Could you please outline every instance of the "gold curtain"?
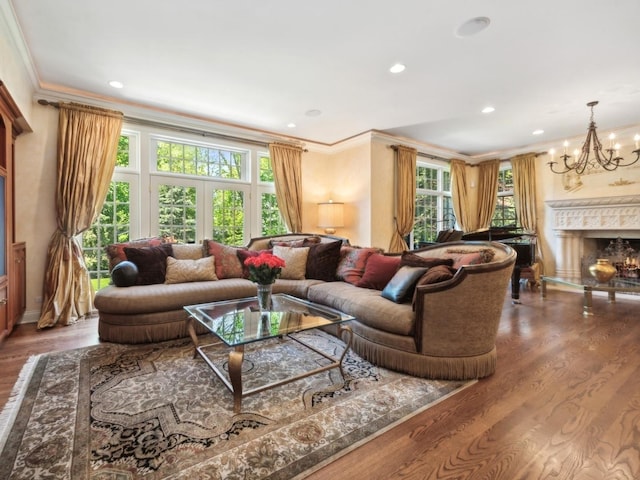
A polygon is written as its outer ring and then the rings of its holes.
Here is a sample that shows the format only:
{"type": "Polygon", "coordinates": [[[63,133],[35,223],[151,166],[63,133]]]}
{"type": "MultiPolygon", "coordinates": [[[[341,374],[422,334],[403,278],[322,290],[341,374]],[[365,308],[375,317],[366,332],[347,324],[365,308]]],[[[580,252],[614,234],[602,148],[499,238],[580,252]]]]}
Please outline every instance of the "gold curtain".
{"type": "MultiPolygon", "coordinates": [[[[536,173],[535,162],[536,156],[533,152],[527,154],[519,155],[511,159],[514,183],[514,199],[517,217],[524,230],[537,236],[538,232],[536,208],[537,204],[536,185],[536,173]]],[[[542,266],[542,253],[539,242],[536,242],[537,256],[542,266]]]]}
{"type": "Polygon", "coordinates": [[[472,230],[475,224],[471,210],[469,195],[467,176],[467,165],[463,160],[452,159],[451,164],[452,200],[454,212],[456,216],[456,222],[465,233],[472,230]]]}
{"type": "Polygon", "coordinates": [[[271,163],[274,174],[276,197],[279,209],[287,226],[288,230],[292,233],[298,233],[302,232],[302,195],[301,164],[302,148],[298,146],[284,144],[274,143],[269,145],[271,163]]]}
{"type": "Polygon", "coordinates": [[[474,230],[489,228],[496,207],[498,190],[498,182],[500,161],[496,159],[483,162],[478,165],[479,170],[478,181],[478,196],[477,218],[474,230]]]}
{"type": "Polygon", "coordinates": [[[389,252],[393,253],[408,250],[408,246],[404,239],[406,235],[410,234],[414,224],[415,208],[416,182],[416,166],[417,150],[413,148],[399,145],[395,147],[396,155],[396,162],[395,215],[394,220],[395,226],[389,248],[389,252]]]}
{"type": "Polygon", "coordinates": [[[93,290],[81,248],[75,237],[91,226],[101,209],[108,191],[115,166],[117,146],[122,124],[122,113],[73,103],[60,103],[59,109],[56,209],[58,226],[50,241],[47,254],[47,266],[45,270],[43,307],[37,328],[51,327],[59,322],[63,325],[70,325],[93,310],[93,290]]]}

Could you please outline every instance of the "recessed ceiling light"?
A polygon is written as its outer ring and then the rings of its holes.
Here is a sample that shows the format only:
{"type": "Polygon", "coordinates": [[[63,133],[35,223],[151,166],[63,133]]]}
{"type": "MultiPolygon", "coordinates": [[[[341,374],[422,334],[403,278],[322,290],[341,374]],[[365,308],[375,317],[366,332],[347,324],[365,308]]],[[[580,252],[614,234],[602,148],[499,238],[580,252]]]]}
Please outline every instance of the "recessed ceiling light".
{"type": "Polygon", "coordinates": [[[487,113],[491,113],[495,111],[495,108],[491,106],[488,106],[482,109],[482,113],[489,114],[487,113]]]}
{"type": "Polygon", "coordinates": [[[296,124],[292,122],[290,123],[289,124],[288,122],[287,127],[291,128],[295,128],[296,126],[296,124]]]}
{"type": "Polygon", "coordinates": [[[460,38],[464,38],[469,37],[475,35],[479,33],[488,27],[490,23],[490,19],[487,17],[475,17],[465,22],[456,28],[455,35],[460,38]]]}
{"type": "Polygon", "coordinates": [[[109,81],[109,85],[114,88],[120,89],[124,87],[124,85],[122,82],[113,80],[115,81],[109,81]]]}
{"type": "Polygon", "coordinates": [[[311,117],[315,117],[321,115],[322,112],[320,110],[316,109],[311,109],[306,112],[305,115],[311,117]]]}
{"type": "Polygon", "coordinates": [[[544,130],[540,129],[537,129],[532,132],[533,135],[540,135],[544,133],[544,130]]]}
{"type": "Polygon", "coordinates": [[[397,63],[390,67],[389,71],[392,73],[400,73],[404,71],[406,67],[406,66],[400,63],[397,63]]]}

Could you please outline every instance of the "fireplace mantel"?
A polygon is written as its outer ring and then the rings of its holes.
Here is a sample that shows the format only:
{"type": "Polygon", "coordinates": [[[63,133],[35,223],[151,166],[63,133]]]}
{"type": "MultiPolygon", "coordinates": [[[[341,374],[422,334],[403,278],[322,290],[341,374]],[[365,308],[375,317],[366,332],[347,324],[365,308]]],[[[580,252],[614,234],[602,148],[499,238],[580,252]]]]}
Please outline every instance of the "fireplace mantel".
{"type": "Polygon", "coordinates": [[[581,272],[580,260],[584,252],[583,239],[587,237],[601,236],[631,238],[640,238],[640,195],[621,196],[560,200],[550,200],[545,202],[552,210],[552,223],[558,243],[556,250],[556,274],[565,277],[579,277],[581,272]]]}
{"type": "Polygon", "coordinates": [[[562,200],[552,200],[545,202],[553,211],[553,229],[560,230],[640,230],[640,195],[608,197],[562,200]]]}

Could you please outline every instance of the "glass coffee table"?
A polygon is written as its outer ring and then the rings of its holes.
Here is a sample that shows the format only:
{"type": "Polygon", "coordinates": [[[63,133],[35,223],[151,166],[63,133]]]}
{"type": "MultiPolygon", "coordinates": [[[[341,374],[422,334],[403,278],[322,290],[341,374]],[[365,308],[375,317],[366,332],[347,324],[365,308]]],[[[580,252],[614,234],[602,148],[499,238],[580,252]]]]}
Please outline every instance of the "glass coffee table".
{"type": "Polygon", "coordinates": [[[188,313],[187,328],[195,347],[194,358],[200,355],[209,366],[232,393],[234,402],[234,413],[240,413],[242,398],[337,367],[344,379],[342,363],[352,341],[352,332],[350,327],[343,324],[355,318],[333,309],[284,294],[273,294],[272,299],[272,306],[269,311],[259,310],[256,297],[194,305],[184,307],[188,313]],[[285,338],[293,340],[330,361],[330,363],[294,376],[244,391],[242,380],[242,367],[244,356],[245,345],[270,339],[285,338]],[[341,337],[346,334],[346,346],[338,359],[297,338],[293,334],[303,331],[336,324],[341,337]],[[207,356],[206,351],[212,348],[219,348],[223,345],[230,348],[228,356],[228,378],[220,368],[207,356]],[[195,327],[198,323],[203,326],[219,341],[201,346],[195,327]]]}
{"type": "Polygon", "coordinates": [[[593,296],[592,292],[596,291],[607,292],[609,302],[615,302],[615,296],[616,292],[625,293],[640,293],[640,279],[616,277],[607,283],[598,283],[595,278],[584,276],[580,278],[567,278],[547,276],[541,276],[541,288],[540,292],[542,297],[546,297],[546,289],[547,283],[552,283],[578,289],[583,290],[584,294],[583,307],[583,315],[588,316],[593,315],[593,296]]]}

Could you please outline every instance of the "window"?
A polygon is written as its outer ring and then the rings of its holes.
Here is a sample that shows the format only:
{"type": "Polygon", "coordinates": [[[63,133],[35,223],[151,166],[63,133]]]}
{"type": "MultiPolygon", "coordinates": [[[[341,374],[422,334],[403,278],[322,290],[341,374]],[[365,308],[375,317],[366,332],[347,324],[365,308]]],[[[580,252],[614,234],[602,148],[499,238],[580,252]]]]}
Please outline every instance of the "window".
{"type": "Polygon", "coordinates": [[[418,248],[426,243],[435,241],[439,231],[455,227],[455,218],[451,195],[451,184],[450,171],[443,165],[430,164],[418,162],[416,172],[416,194],[415,219],[411,243],[414,248],[418,248]]]}
{"type": "Polygon", "coordinates": [[[519,225],[516,214],[514,195],[513,172],[512,168],[508,167],[500,170],[498,180],[498,196],[495,211],[491,223],[491,227],[518,227],[519,225]]]}
{"type": "Polygon", "coordinates": [[[157,171],[227,179],[234,179],[238,180],[244,177],[244,169],[246,165],[247,151],[226,149],[219,147],[210,147],[158,140],[156,144],[156,165],[157,171]]]}
{"type": "Polygon", "coordinates": [[[287,229],[283,218],[278,207],[275,191],[274,180],[274,176],[271,164],[271,160],[267,154],[261,154],[258,161],[259,169],[258,191],[260,198],[261,221],[260,236],[276,235],[286,233],[287,229]]]}
{"type": "Polygon", "coordinates": [[[177,138],[151,128],[142,127],[137,131],[123,130],[119,142],[115,169],[110,190],[98,219],[81,237],[86,263],[96,291],[110,282],[107,259],[104,247],[109,244],[149,236],[162,235],[173,236],[177,242],[192,243],[207,238],[233,245],[243,245],[253,236],[287,233],[286,227],[278,209],[269,153],[253,146],[233,145],[220,145],[202,141],[201,137],[187,135],[177,138]]]}
{"type": "Polygon", "coordinates": [[[196,194],[197,192],[195,187],[163,184],[158,186],[158,233],[163,236],[172,236],[177,242],[186,243],[195,243],[197,239],[196,236],[196,226],[197,222],[196,213],[196,194]]]}

